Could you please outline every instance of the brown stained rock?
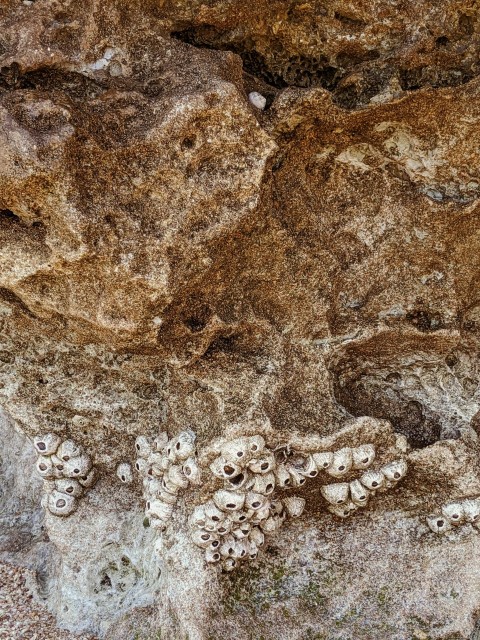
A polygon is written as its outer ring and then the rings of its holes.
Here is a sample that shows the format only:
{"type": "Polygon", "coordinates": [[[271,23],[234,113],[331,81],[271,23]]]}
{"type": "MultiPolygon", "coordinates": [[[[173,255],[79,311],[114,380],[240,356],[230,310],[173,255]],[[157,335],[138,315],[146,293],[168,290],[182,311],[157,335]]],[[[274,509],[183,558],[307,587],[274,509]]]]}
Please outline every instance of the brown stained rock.
{"type": "MultiPolygon", "coordinates": [[[[2,417],[1,556],[35,568],[38,592],[64,627],[114,640],[145,637],[258,640],[470,638],[478,611],[478,532],[470,525],[438,538],[429,531],[424,518],[449,501],[480,494],[477,429],[480,407],[478,358],[480,330],[479,273],[480,130],[478,6],[465,1],[430,2],[211,1],[183,0],[53,2],[5,0],[0,7],[0,406],[16,426],[2,417]],[[261,433],[280,451],[352,446],[374,441],[382,457],[394,454],[393,429],[409,440],[409,471],[403,483],[345,522],[330,516],[320,496],[321,477],[299,492],[308,500],[304,516],[284,528],[253,563],[228,576],[206,567],[185,534],[186,517],[196,501],[187,494],[159,555],[155,554],[156,534],[144,519],[140,480],[119,487],[115,471],[119,463],[134,463],[135,436],[194,429],[205,469],[218,453],[219,438],[261,433]],[[70,518],[43,517],[27,439],[51,431],[82,444],[98,468],[99,480],[70,518]],[[257,109],[247,95],[254,90],[266,97],[266,109],[257,109]]],[[[195,497],[207,498],[210,478],[195,497]]]]}

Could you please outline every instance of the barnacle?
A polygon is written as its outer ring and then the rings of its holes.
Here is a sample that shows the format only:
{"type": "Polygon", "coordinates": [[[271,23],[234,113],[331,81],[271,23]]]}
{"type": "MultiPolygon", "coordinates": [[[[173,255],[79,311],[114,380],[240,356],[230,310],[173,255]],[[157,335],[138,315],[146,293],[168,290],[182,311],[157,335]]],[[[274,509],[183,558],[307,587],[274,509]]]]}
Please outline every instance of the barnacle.
{"type": "Polygon", "coordinates": [[[287,512],[290,517],[300,517],[304,510],[306,502],[305,499],[299,497],[293,496],[287,496],[283,501],[283,503],[287,512]]]}
{"type": "Polygon", "coordinates": [[[35,448],[40,455],[47,456],[54,454],[57,450],[61,442],[61,438],[57,435],[52,433],[50,433],[43,436],[39,436],[35,437],[33,441],[35,448]]]}
{"type": "Polygon", "coordinates": [[[132,469],[130,463],[122,463],[117,466],[116,473],[118,477],[123,483],[128,484],[133,481],[132,469]]]}
{"type": "Polygon", "coordinates": [[[213,494],[213,499],[217,507],[223,511],[237,511],[243,508],[245,501],[245,494],[241,492],[230,491],[224,490],[219,490],[213,494]]]}
{"type": "Polygon", "coordinates": [[[86,489],[90,488],[95,482],[95,475],[91,460],[81,445],[70,439],[63,440],[55,434],[48,434],[34,438],[34,444],[39,456],[36,463],[37,472],[45,480],[44,487],[46,494],[45,504],[51,514],[65,517],[71,515],[76,509],[78,505],[77,498],[81,497],[86,489]]]}
{"type": "Polygon", "coordinates": [[[366,469],[371,465],[375,458],[375,447],[371,444],[365,444],[358,447],[352,449],[353,468],[357,470],[362,470],[366,469]]]}
{"type": "Polygon", "coordinates": [[[328,474],[334,477],[341,477],[347,474],[351,469],[353,464],[353,460],[352,449],[348,447],[344,448],[334,452],[332,462],[326,470],[328,474]]]}
{"type": "Polygon", "coordinates": [[[335,505],[342,505],[346,503],[349,498],[350,488],[348,483],[333,483],[335,484],[325,485],[321,487],[321,492],[323,496],[330,504],[335,505]]]}

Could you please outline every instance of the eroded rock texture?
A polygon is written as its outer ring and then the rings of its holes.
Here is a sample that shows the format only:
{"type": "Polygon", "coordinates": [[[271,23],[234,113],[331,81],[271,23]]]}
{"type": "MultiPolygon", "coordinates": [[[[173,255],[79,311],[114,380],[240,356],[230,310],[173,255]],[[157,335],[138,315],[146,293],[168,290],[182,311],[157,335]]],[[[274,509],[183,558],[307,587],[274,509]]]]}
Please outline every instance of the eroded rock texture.
{"type": "Polygon", "coordinates": [[[439,537],[428,529],[425,518],[447,502],[480,494],[478,355],[480,333],[479,252],[480,143],[479,18],[477,2],[258,1],[31,1],[3,0],[0,6],[0,390],[1,422],[0,545],[3,559],[27,564],[37,572],[37,592],[65,627],[114,640],[133,638],[275,640],[465,639],[472,637],[480,607],[480,534],[470,523],[439,537]],[[409,473],[401,485],[344,521],[329,514],[318,490],[325,480],[313,479],[297,493],[308,501],[303,517],[282,527],[255,560],[228,575],[204,563],[202,553],[191,544],[185,524],[194,502],[186,497],[158,552],[158,535],[145,519],[140,479],[122,486],[115,472],[119,463],[135,464],[135,437],[166,431],[171,435],[191,428],[206,459],[219,438],[262,433],[271,448],[306,450],[311,445],[346,447],[374,441],[380,449],[392,446],[394,432],[407,436],[409,473]],[[35,473],[34,436],[51,432],[82,444],[98,470],[98,480],[69,518],[55,517],[42,507],[42,481],[35,473]],[[267,97],[266,110],[257,109],[247,98],[252,90],[267,97]],[[369,415],[374,422],[351,421],[369,415]]]}

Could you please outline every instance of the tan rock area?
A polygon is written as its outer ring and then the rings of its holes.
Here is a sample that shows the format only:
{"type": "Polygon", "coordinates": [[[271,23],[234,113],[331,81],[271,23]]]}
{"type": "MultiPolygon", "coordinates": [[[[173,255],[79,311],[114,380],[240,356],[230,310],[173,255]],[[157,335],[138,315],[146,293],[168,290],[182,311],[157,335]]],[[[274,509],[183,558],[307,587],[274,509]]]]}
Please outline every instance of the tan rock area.
{"type": "Polygon", "coordinates": [[[480,6],[476,1],[222,0],[0,0],[0,563],[0,639],[42,640],[79,634],[110,640],[474,640],[480,638],[480,364],[480,6]]]}

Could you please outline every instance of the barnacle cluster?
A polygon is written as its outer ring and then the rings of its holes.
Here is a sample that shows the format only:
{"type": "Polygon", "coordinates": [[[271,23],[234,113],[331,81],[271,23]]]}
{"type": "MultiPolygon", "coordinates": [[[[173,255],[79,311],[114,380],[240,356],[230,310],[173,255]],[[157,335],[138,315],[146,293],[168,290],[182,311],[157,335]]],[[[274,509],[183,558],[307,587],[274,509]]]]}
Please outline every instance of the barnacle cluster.
{"type": "Polygon", "coordinates": [[[448,532],[454,527],[467,523],[469,523],[480,530],[480,497],[472,497],[460,501],[447,503],[441,507],[441,514],[438,515],[434,514],[427,517],[427,523],[429,527],[434,533],[441,534],[448,532]]]}
{"type": "Polygon", "coordinates": [[[45,505],[53,515],[62,516],[69,516],[75,511],[78,505],[78,500],[86,489],[90,488],[95,483],[95,471],[90,458],[85,452],[84,447],[69,439],[62,441],[58,435],[50,433],[43,436],[34,437],[34,445],[38,455],[36,466],[37,471],[44,480],[46,495],[45,505]]]}
{"type": "MultiPolygon", "coordinates": [[[[197,463],[195,444],[195,434],[190,431],[184,431],[169,440],[167,432],[160,433],[152,442],[144,436],[137,437],[135,444],[136,450],[139,457],[136,461],[135,468],[141,475],[143,482],[143,491],[146,503],[146,514],[149,519],[151,527],[160,531],[164,531],[172,515],[181,491],[186,489],[191,485],[199,485],[201,478],[200,470],[197,463]]],[[[116,470],[123,482],[127,481],[128,474],[126,468],[120,469],[121,465],[116,470]]]]}
{"type": "Polygon", "coordinates": [[[328,508],[330,512],[341,518],[346,518],[359,508],[363,508],[368,504],[368,500],[378,492],[383,492],[395,486],[407,473],[407,463],[401,458],[384,465],[378,470],[368,469],[375,459],[375,450],[372,444],[366,444],[356,448],[344,448],[332,454],[332,461],[332,467],[326,467],[325,471],[336,478],[354,471],[365,470],[358,479],[324,485],[320,489],[322,495],[329,504],[328,508]],[[337,459],[337,465],[333,464],[334,459],[337,459]]]}
{"type": "Polygon", "coordinates": [[[210,500],[196,507],[190,518],[191,538],[195,544],[205,550],[205,560],[212,563],[221,562],[226,571],[232,571],[240,561],[255,558],[267,535],[274,533],[281,527],[286,518],[301,516],[305,506],[305,500],[297,496],[274,495],[275,490],[285,491],[302,487],[309,478],[316,478],[321,472],[336,479],[349,476],[349,481],[325,484],[320,487],[320,492],[329,504],[327,509],[335,515],[344,518],[360,507],[366,506],[370,497],[395,486],[407,473],[407,463],[402,459],[393,460],[376,470],[370,468],[375,459],[375,447],[371,444],[364,444],[355,448],[345,447],[335,451],[320,451],[312,453],[293,452],[287,447],[279,447],[273,451],[267,448],[261,435],[249,437],[242,437],[226,443],[221,449],[220,454],[209,467],[213,475],[223,481],[223,487],[214,492],[210,500]],[[354,472],[363,472],[358,479],[350,479],[354,472]]]}
{"type": "MultiPolygon", "coordinates": [[[[223,569],[230,572],[243,560],[256,558],[260,547],[265,543],[265,535],[274,533],[281,527],[286,518],[300,516],[305,506],[305,499],[294,496],[274,500],[270,498],[278,481],[277,475],[279,468],[274,453],[266,448],[264,438],[259,435],[250,437],[242,437],[229,442],[222,447],[220,455],[210,466],[213,475],[223,482],[223,487],[213,493],[212,499],[196,507],[190,517],[191,539],[198,546],[205,550],[205,561],[212,563],[222,562],[223,569]]],[[[310,470],[302,468],[298,471],[293,472],[289,483],[292,487],[300,485],[297,480],[310,470]]],[[[288,473],[288,469],[279,465],[288,473]]]]}

